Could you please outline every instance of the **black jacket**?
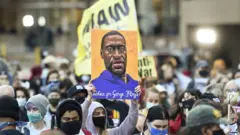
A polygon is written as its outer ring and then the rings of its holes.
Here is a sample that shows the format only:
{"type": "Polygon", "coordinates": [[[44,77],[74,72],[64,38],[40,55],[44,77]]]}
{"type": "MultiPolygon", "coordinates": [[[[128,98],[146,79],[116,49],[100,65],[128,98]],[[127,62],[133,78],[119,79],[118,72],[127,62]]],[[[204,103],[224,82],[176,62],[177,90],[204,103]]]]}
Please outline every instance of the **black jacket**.
{"type": "Polygon", "coordinates": [[[6,130],[0,131],[0,135],[25,135],[20,132],[20,131],[12,129],[13,130],[6,130]]]}
{"type": "MultiPolygon", "coordinates": [[[[129,108],[128,104],[124,103],[126,102],[118,101],[111,101],[103,99],[103,100],[100,101],[101,105],[102,103],[104,107],[108,110],[115,110],[119,112],[120,116],[120,121],[118,125],[119,126],[124,120],[128,114],[129,108]]],[[[108,126],[114,126],[112,125],[113,123],[109,118],[108,120],[108,121],[110,125],[108,126]]]]}
{"type": "Polygon", "coordinates": [[[27,110],[23,107],[21,107],[19,111],[19,121],[28,122],[29,121],[27,115],[27,110]]]}

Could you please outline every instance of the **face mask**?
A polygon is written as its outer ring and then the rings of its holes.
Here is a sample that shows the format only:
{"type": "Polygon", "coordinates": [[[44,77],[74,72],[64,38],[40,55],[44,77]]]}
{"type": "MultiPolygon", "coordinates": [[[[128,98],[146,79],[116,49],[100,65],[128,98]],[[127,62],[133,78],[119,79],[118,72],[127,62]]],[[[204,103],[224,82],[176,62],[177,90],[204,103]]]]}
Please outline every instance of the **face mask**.
{"type": "Polygon", "coordinates": [[[65,134],[69,135],[73,135],[78,134],[81,128],[82,123],[79,119],[78,121],[73,121],[69,122],[61,123],[61,129],[65,134]]]}
{"type": "Polygon", "coordinates": [[[240,87],[240,78],[238,78],[233,81],[240,87]]]}
{"type": "Polygon", "coordinates": [[[162,130],[156,129],[152,127],[151,126],[150,131],[151,135],[168,135],[168,129],[162,130]]]}
{"type": "Polygon", "coordinates": [[[85,101],[85,98],[83,97],[79,97],[79,96],[75,98],[76,101],[81,104],[85,101]]]}
{"type": "Polygon", "coordinates": [[[101,129],[105,129],[106,119],[106,117],[104,116],[100,116],[102,117],[93,117],[93,122],[95,126],[101,128],[101,129]]]}
{"type": "Polygon", "coordinates": [[[193,105],[195,100],[193,99],[189,99],[187,100],[182,102],[182,107],[184,108],[191,109],[193,105]]]}
{"type": "Polygon", "coordinates": [[[238,126],[237,123],[235,123],[230,125],[229,124],[230,132],[231,133],[237,133],[238,126]]]}
{"type": "Polygon", "coordinates": [[[42,120],[42,116],[41,113],[37,112],[31,113],[33,112],[27,112],[27,115],[30,122],[35,123],[40,122],[38,121],[42,120]]]}
{"type": "Polygon", "coordinates": [[[209,74],[210,73],[206,70],[201,70],[200,72],[199,70],[199,75],[203,77],[207,77],[209,74]]]}
{"type": "Polygon", "coordinates": [[[213,130],[212,135],[224,135],[226,134],[222,131],[224,130],[220,130],[216,131],[214,131],[213,130]]]}
{"type": "Polygon", "coordinates": [[[49,99],[50,104],[54,107],[56,107],[58,104],[60,100],[60,98],[53,98],[49,99]]]}
{"type": "Polygon", "coordinates": [[[147,102],[146,105],[147,109],[150,109],[152,107],[157,105],[158,104],[154,104],[150,102],[147,102]]]}
{"type": "Polygon", "coordinates": [[[18,103],[18,104],[20,107],[24,107],[24,106],[26,102],[26,98],[18,98],[16,99],[18,103]]]}

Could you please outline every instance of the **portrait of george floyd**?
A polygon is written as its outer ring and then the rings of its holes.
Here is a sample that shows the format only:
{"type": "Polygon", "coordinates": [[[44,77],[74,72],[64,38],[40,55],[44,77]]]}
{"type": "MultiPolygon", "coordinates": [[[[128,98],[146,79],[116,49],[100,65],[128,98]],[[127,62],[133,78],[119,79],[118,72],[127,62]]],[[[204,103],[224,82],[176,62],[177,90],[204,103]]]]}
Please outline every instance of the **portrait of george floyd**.
{"type": "Polygon", "coordinates": [[[93,29],[91,35],[91,43],[92,73],[92,78],[91,82],[96,88],[97,92],[93,94],[93,98],[98,99],[138,99],[139,95],[135,93],[135,89],[138,85],[138,49],[137,40],[138,36],[136,31],[127,31],[107,30],[93,29]]]}

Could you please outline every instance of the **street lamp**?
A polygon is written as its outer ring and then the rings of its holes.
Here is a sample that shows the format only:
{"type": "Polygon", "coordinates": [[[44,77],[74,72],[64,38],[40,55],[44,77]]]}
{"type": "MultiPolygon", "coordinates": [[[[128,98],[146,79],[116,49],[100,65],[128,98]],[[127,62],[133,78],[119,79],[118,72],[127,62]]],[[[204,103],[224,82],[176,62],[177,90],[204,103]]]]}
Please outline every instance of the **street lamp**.
{"type": "Polygon", "coordinates": [[[38,25],[43,27],[44,25],[45,27],[46,21],[46,20],[44,16],[42,16],[38,18],[38,25]]]}
{"type": "Polygon", "coordinates": [[[197,41],[201,44],[207,45],[211,45],[215,43],[217,38],[217,36],[216,31],[210,28],[201,28],[197,30],[196,35],[197,41]]]}
{"type": "Polygon", "coordinates": [[[23,26],[25,27],[29,27],[33,26],[34,22],[34,19],[32,15],[25,15],[22,20],[23,26]]]}

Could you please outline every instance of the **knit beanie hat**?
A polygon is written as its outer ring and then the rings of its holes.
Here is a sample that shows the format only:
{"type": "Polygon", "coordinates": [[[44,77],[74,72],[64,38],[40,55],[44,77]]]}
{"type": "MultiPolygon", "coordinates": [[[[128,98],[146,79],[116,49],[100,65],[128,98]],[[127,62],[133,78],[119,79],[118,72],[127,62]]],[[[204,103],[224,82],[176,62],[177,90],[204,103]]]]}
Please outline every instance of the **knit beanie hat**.
{"type": "Polygon", "coordinates": [[[49,103],[48,99],[44,96],[40,94],[36,95],[35,95],[30,98],[27,103],[27,104],[30,103],[34,104],[38,109],[40,113],[41,113],[43,117],[45,116],[47,111],[47,107],[49,103]]]}
{"type": "Polygon", "coordinates": [[[0,96],[0,117],[4,117],[16,119],[14,120],[18,121],[19,119],[19,108],[17,100],[11,97],[7,96],[0,96]]]}
{"type": "Polygon", "coordinates": [[[70,111],[74,110],[77,111],[81,121],[82,119],[82,109],[80,104],[76,101],[72,99],[68,99],[64,100],[59,104],[57,108],[56,115],[57,127],[60,128],[61,124],[61,118],[64,114],[65,112],[70,110],[70,111]]]}
{"type": "Polygon", "coordinates": [[[166,109],[159,105],[155,106],[154,105],[151,109],[150,107],[147,117],[148,121],[151,122],[155,120],[165,120],[165,119],[169,120],[169,115],[166,109]]]}

